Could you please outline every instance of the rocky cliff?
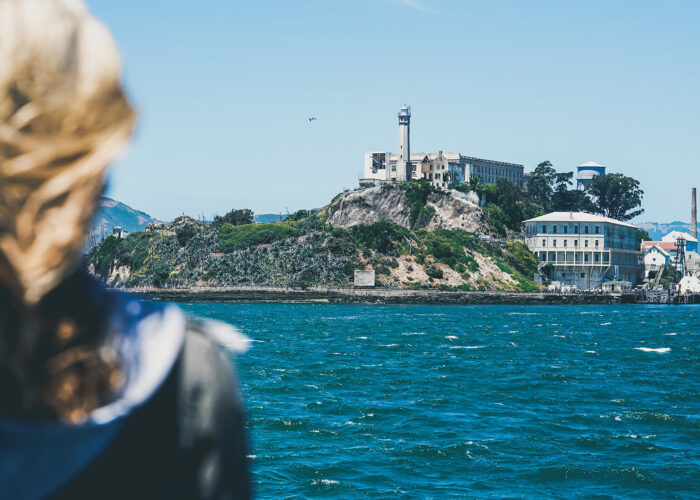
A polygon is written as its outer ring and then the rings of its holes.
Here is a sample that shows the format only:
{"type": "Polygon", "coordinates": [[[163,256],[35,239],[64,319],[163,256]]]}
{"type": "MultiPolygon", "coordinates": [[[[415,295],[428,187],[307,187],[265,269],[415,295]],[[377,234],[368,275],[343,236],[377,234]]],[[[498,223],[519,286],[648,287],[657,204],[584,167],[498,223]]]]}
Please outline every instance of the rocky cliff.
{"type": "MultiPolygon", "coordinates": [[[[389,185],[340,194],[326,209],[329,223],[336,226],[347,227],[372,224],[383,218],[407,228],[412,228],[411,211],[414,201],[409,198],[405,189],[398,185],[389,185]]],[[[476,194],[472,192],[464,193],[454,190],[447,191],[429,191],[424,205],[430,208],[431,218],[422,226],[431,231],[438,228],[451,229],[460,229],[479,235],[492,233],[485,221],[476,194]]]]}

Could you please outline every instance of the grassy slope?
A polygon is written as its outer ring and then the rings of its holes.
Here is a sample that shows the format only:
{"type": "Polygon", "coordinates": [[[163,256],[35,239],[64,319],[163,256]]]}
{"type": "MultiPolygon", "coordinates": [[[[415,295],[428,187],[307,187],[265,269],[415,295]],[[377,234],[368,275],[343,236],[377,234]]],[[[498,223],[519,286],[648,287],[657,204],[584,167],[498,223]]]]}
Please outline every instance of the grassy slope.
{"type": "Polygon", "coordinates": [[[351,284],[354,269],[374,268],[377,273],[378,285],[408,287],[439,287],[445,289],[509,289],[532,290],[537,288],[530,279],[537,268],[535,258],[521,242],[510,242],[505,246],[484,242],[463,230],[411,230],[384,220],[369,226],[356,226],[348,229],[326,225],[323,218],[314,213],[304,218],[275,223],[234,226],[224,224],[217,228],[211,226],[133,233],[124,239],[108,238],[88,254],[86,264],[93,266],[96,273],[106,278],[115,266],[126,266],[131,270],[127,285],[184,286],[200,285],[221,286],[245,284],[297,286],[315,284],[342,286],[351,284]]]}

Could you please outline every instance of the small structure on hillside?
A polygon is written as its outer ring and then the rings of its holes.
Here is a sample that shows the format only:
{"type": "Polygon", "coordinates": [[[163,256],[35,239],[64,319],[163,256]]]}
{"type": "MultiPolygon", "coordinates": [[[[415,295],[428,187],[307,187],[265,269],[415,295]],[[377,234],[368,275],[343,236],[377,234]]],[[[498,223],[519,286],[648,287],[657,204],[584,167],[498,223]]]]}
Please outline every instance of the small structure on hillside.
{"type": "Polygon", "coordinates": [[[112,236],[119,239],[120,238],[127,238],[125,237],[129,234],[128,232],[123,230],[124,229],[120,226],[114,226],[112,229],[112,236]]]}
{"type": "Polygon", "coordinates": [[[354,270],[354,287],[375,287],[375,272],[372,268],[372,270],[354,270]]]}

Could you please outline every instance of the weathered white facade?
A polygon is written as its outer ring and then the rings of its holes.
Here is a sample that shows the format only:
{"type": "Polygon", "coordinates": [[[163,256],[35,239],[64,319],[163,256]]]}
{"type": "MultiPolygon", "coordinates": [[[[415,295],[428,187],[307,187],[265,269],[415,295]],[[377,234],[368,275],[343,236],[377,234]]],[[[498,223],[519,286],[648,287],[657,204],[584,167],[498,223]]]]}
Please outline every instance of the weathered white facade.
{"type": "Polygon", "coordinates": [[[404,106],[399,113],[399,153],[395,154],[387,151],[378,151],[366,153],[364,159],[364,175],[360,182],[360,187],[370,187],[392,182],[404,182],[408,180],[428,179],[435,188],[448,189],[476,178],[480,184],[494,184],[500,178],[506,179],[520,187],[525,187],[523,166],[518,164],[489,160],[467,156],[457,153],[422,153],[412,154],[410,146],[410,107],[404,106]]]}
{"type": "Polygon", "coordinates": [[[580,289],[591,289],[600,288],[605,281],[624,281],[636,284],[640,281],[644,267],[638,241],[638,228],[630,224],[605,217],[581,212],[555,212],[525,221],[526,244],[537,257],[541,267],[550,264],[552,269],[549,277],[564,284],[575,286],[580,289]]]}
{"type": "Polygon", "coordinates": [[[667,264],[671,264],[671,256],[669,252],[657,245],[653,245],[644,249],[644,268],[645,272],[644,276],[647,280],[651,271],[658,271],[667,264]]]}
{"type": "MultiPolygon", "coordinates": [[[[523,166],[521,165],[469,157],[456,153],[445,153],[441,151],[436,153],[418,153],[410,155],[411,175],[411,180],[427,179],[437,188],[448,189],[463,183],[468,182],[473,178],[478,178],[480,184],[493,184],[500,178],[504,178],[523,188],[523,166]]],[[[402,170],[399,166],[399,155],[394,154],[387,151],[365,153],[364,164],[364,176],[360,182],[361,186],[371,186],[389,182],[401,182],[400,177],[397,173],[402,170]]]]}

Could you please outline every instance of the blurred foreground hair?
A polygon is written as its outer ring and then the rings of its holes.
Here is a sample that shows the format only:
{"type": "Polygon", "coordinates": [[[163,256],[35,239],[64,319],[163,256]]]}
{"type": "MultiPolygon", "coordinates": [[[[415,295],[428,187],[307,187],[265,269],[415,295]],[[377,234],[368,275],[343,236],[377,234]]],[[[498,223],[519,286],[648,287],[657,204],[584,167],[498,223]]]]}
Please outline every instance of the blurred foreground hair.
{"type": "Polygon", "coordinates": [[[103,190],[105,167],[124,146],[132,131],[134,114],[120,85],[120,64],[116,47],[107,30],[91,16],[80,0],[0,0],[0,283],[26,305],[35,304],[75,268],[96,203],[103,190]]]}
{"type": "Polygon", "coordinates": [[[90,15],[81,0],[0,0],[0,396],[0,412],[6,414],[79,421],[104,402],[121,381],[120,362],[105,344],[107,321],[74,273],[96,205],[104,187],[106,166],[124,146],[131,135],[134,115],[120,84],[120,65],[116,47],[107,30],[90,15]]]}

